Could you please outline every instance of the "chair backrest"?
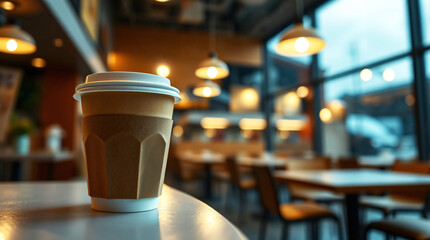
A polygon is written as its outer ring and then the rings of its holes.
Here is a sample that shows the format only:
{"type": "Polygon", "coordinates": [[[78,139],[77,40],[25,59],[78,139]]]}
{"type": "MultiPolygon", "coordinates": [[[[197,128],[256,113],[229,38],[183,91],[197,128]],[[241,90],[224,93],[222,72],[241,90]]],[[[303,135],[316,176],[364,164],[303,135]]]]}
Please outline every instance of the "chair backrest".
{"type": "Polygon", "coordinates": [[[279,209],[279,205],[278,194],[274,179],[271,174],[269,167],[265,166],[253,166],[253,170],[255,178],[257,183],[257,187],[260,197],[261,203],[263,208],[270,212],[279,216],[280,214],[279,209]]]}
{"type": "Polygon", "coordinates": [[[356,169],[360,168],[359,163],[357,157],[353,156],[355,157],[339,157],[338,160],[337,164],[337,168],[342,169],[356,169]]]}
{"type": "MultiPolygon", "coordinates": [[[[392,171],[397,172],[407,173],[422,174],[430,174],[430,166],[428,163],[420,162],[405,163],[396,161],[392,167],[392,171]]],[[[427,192],[423,191],[415,191],[413,192],[410,191],[406,192],[391,192],[390,197],[394,199],[398,199],[415,202],[422,203],[426,202],[427,196],[427,192]]]]}
{"type": "MultiPolygon", "coordinates": [[[[290,171],[303,170],[327,170],[331,168],[331,159],[326,157],[316,157],[312,159],[288,159],[287,162],[286,166],[286,170],[290,171]]],[[[290,183],[286,185],[291,193],[303,190],[316,190],[317,188],[300,184],[294,183],[290,183]]]]}
{"type": "Polygon", "coordinates": [[[331,165],[331,159],[326,157],[316,157],[316,158],[308,160],[304,159],[291,159],[287,160],[287,170],[325,170],[330,169],[331,165]]]}
{"type": "Polygon", "coordinates": [[[233,184],[237,186],[240,186],[240,175],[237,163],[236,164],[236,159],[234,156],[230,156],[226,158],[226,168],[230,176],[230,179],[233,184]]]}

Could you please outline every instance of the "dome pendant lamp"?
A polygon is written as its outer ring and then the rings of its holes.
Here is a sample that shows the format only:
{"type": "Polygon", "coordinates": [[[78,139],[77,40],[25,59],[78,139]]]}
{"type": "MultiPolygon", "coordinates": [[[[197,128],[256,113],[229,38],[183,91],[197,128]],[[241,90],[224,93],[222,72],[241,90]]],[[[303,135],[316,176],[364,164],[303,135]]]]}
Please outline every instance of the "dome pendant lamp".
{"type": "Polygon", "coordinates": [[[212,80],[225,78],[225,77],[229,76],[229,69],[226,63],[219,59],[217,57],[215,50],[215,13],[212,11],[210,21],[210,31],[209,42],[211,51],[208,58],[203,60],[199,65],[199,66],[195,71],[195,75],[199,78],[212,80]]]}
{"type": "Polygon", "coordinates": [[[215,83],[209,80],[205,80],[205,81],[199,83],[194,87],[193,92],[194,95],[200,97],[209,98],[214,97],[220,95],[221,91],[220,86],[215,83]]]}
{"type": "Polygon", "coordinates": [[[23,30],[16,24],[7,24],[4,26],[0,27],[0,52],[12,54],[30,54],[35,52],[37,50],[34,38],[28,33],[23,30]]]}
{"type": "Polygon", "coordinates": [[[275,49],[278,54],[286,56],[298,57],[299,56],[306,56],[315,54],[321,51],[325,46],[325,42],[317,33],[315,29],[311,28],[305,28],[303,24],[302,18],[303,12],[303,6],[299,5],[300,0],[296,0],[297,14],[298,16],[295,25],[283,35],[280,41],[277,45],[275,49]]]}

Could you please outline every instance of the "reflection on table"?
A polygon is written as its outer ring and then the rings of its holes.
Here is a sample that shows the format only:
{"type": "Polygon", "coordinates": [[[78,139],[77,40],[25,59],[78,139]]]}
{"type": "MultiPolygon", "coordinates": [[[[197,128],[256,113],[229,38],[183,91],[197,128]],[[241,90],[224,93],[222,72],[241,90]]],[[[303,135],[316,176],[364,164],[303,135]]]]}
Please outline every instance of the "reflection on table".
{"type": "Polygon", "coordinates": [[[135,213],[111,213],[94,211],[90,207],[90,199],[87,194],[86,182],[78,182],[24,183],[0,184],[3,193],[0,197],[1,213],[3,219],[0,225],[1,239],[134,239],[247,239],[241,232],[220,214],[205,204],[181,192],[167,186],[164,186],[158,210],[135,213]]]}

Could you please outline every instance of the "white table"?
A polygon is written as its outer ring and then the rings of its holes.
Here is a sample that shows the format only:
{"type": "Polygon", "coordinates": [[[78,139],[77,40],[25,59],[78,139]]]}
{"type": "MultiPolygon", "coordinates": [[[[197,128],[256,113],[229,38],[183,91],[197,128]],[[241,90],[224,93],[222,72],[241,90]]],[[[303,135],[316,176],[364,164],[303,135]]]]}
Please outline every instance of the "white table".
{"type": "Polygon", "coordinates": [[[86,182],[80,181],[78,182],[14,183],[0,184],[0,239],[4,240],[15,239],[89,239],[94,240],[125,239],[129,240],[138,239],[230,239],[247,239],[240,231],[220,214],[205,204],[188,195],[167,186],[164,187],[158,210],[136,213],[111,213],[95,211],[90,208],[90,199],[87,194],[86,182]]]}

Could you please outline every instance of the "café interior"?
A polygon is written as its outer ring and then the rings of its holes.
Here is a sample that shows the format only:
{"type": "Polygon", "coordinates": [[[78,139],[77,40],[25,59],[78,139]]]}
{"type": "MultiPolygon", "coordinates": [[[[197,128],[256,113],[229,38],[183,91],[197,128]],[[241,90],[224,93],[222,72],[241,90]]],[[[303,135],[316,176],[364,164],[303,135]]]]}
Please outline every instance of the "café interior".
{"type": "MultiPolygon", "coordinates": [[[[430,239],[430,161],[430,0],[120,0],[0,0],[0,194],[0,220],[8,202],[6,189],[20,188],[21,184],[40,184],[72,182],[85,182],[86,171],[81,128],[82,111],[79,102],[73,99],[74,90],[89,74],[108,71],[144,72],[168,78],[179,91],[182,101],[175,105],[171,138],[164,184],[188,195],[212,209],[245,239],[430,239]]],[[[205,230],[216,229],[216,233],[193,239],[240,239],[225,235],[217,221],[209,221],[198,227],[205,230]]],[[[8,225],[8,217],[0,221],[0,239],[35,239],[26,235],[16,238],[10,233],[25,225],[8,225]]],[[[152,239],[189,239],[164,234],[162,210],[160,206],[161,235],[152,239]]],[[[48,239],[72,239],[71,235],[59,233],[48,239]]],[[[36,233],[38,225],[31,225],[36,233]]]]}

